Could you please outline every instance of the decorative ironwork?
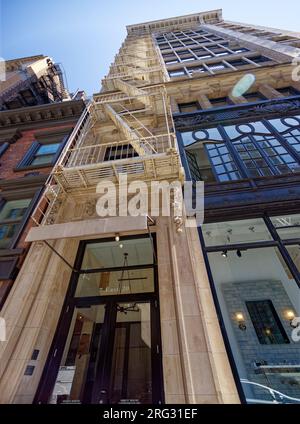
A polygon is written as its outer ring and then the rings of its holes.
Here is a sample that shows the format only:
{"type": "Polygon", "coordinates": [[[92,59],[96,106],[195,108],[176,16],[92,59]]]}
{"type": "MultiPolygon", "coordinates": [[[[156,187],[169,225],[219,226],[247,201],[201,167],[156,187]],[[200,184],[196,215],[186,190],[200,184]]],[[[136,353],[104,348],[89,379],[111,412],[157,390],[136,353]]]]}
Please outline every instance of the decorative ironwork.
{"type": "Polygon", "coordinates": [[[206,125],[211,123],[215,124],[221,122],[242,119],[246,117],[249,118],[259,116],[263,117],[267,115],[279,115],[300,110],[300,96],[295,97],[288,99],[267,100],[255,105],[246,105],[228,106],[224,108],[220,108],[213,110],[197,111],[197,112],[182,114],[174,114],[173,118],[175,123],[176,129],[181,131],[194,128],[196,126],[206,125]]]}

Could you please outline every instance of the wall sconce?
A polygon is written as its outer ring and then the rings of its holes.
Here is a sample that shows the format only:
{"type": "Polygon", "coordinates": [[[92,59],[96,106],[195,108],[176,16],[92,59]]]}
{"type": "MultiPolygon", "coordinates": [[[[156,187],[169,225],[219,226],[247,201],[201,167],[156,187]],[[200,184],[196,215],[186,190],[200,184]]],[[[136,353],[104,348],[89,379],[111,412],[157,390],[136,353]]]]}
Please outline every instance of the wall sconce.
{"type": "Polygon", "coordinates": [[[293,321],[295,317],[295,312],[292,310],[289,310],[285,311],[285,316],[288,321],[289,319],[290,325],[291,327],[296,328],[298,327],[299,323],[295,324],[293,324],[293,321]]]}
{"type": "Polygon", "coordinates": [[[243,313],[239,312],[238,311],[235,315],[235,318],[238,323],[238,326],[240,330],[245,331],[247,327],[246,326],[244,317],[243,313]]]}
{"type": "Polygon", "coordinates": [[[118,242],[120,241],[120,236],[121,235],[117,234],[115,236],[115,241],[118,242]]]}

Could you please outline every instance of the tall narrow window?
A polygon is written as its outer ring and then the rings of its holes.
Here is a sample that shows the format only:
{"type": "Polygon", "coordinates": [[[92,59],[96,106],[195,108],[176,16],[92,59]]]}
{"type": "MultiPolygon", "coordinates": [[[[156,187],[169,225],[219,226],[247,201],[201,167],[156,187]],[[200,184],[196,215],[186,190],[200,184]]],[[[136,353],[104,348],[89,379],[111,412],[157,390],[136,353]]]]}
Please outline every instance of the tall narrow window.
{"type": "Polygon", "coordinates": [[[289,340],[287,336],[276,312],[271,300],[260,300],[258,301],[246,301],[246,304],[249,314],[260,344],[280,344],[289,343],[289,340]]]}
{"type": "Polygon", "coordinates": [[[31,199],[22,199],[18,200],[7,201],[4,205],[0,213],[0,249],[9,248],[11,243],[13,239],[16,235],[19,228],[20,224],[31,201],[31,199]]]}

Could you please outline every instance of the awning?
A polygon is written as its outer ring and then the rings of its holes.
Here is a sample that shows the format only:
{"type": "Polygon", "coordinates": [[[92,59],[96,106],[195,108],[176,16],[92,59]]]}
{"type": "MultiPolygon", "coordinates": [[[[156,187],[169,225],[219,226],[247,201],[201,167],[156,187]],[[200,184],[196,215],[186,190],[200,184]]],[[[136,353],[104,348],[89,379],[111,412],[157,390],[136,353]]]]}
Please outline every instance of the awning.
{"type": "Polygon", "coordinates": [[[147,230],[147,216],[140,216],[134,217],[131,216],[127,217],[115,217],[77,221],[73,222],[49,225],[43,225],[38,227],[34,227],[30,229],[25,240],[27,242],[50,240],[55,240],[69,238],[82,238],[100,236],[117,233],[135,231],[147,230]]]}

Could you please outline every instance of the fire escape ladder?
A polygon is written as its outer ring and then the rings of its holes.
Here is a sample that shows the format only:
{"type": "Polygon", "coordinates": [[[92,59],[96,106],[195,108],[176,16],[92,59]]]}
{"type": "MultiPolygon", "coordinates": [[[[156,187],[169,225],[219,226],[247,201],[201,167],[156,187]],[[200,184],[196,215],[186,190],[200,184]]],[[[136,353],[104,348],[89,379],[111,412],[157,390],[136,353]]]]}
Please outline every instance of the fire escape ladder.
{"type": "Polygon", "coordinates": [[[127,81],[122,80],[117,78],[114,82],[115,87],[126,94],[130,97],[139,97],[139,100],[146,106],[147,106],[151,107],[151,103],[149,97],[145,91],[131,84],[127,81]]]}
{"type": "Polygon", "coordinates": [[[105,112],[109,118],[113,121],[116,126],[125,137],[127,139],[130,141],[133,147],[140,156],[145,156],[146,154],[145,150],[141,147],[140,139],[136,133],[109,104],[105,104],[107,105],[103,105],[105,112]]]}

